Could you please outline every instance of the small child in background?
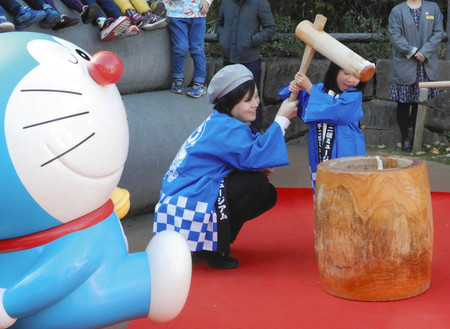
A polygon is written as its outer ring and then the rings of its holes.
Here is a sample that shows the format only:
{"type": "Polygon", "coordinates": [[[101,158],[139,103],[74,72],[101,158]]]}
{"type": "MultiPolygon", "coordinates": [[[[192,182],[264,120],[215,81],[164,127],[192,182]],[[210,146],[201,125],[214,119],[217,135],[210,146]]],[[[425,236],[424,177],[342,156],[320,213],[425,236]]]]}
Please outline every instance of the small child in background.
{"type": "Polygon", "coordinates": [[[201,97],[206,91],[206,87],[205,83],[206,77],[206,56],[204,52],[204,39],[206,31],[206,16],[213,0],[165,0],[167,15],[170,18],[169,27],[171,33],[172,47],[172,66],[171,73],[173,81],[171,91],[178,94],[184,94],[184,67],[185,59],[188,49],[194,63],[194,74],[193,83],[186,94],[195,98],[201,97]]]}
{"type": "Polygon", "coordinates": [[[10,22],[6,16],[6,14],[3,9],[4,8],[0,7],[0,32],[6,32],[13,31],[15,28],[14,24],[10,22]]]}
{"type": "MultiPolygon", "coordinates": [[[[138,27],[130,28],[131,23],[129,18],[121,15],[121,13],[112,0],[102,0],[97,3],[95,0],[61,0],[67,7],[80,13],[80,16],[84,24],[93,24],[99,26],[100,30],[100,39],[103,41],[110,41],[118,37],[125,37],[139,34],[138,27]],[[104,9],[105,13],[101,10],[104,9]]],[[[44,0],[47,1],[54,1],[52,0],[44,0]]]]}
{"type": "Polygon", "coordinates": [[[331,61],[323,83],[312,84],[310,80],[305,74],[297,73],[293,81],[280,89],[278,93],[282,99],[289,98],[291,93],[298,93],[299,107],[298,116],[306,123],[310,124],[308,140],[308,147],[309,161],[313,191],[315,194],[316,168],[319,163],[331,159],[351,156],[366,155],[364,134],[359,127],[359,121],[363,116],[362,104],[364,83],[331,61]]]}

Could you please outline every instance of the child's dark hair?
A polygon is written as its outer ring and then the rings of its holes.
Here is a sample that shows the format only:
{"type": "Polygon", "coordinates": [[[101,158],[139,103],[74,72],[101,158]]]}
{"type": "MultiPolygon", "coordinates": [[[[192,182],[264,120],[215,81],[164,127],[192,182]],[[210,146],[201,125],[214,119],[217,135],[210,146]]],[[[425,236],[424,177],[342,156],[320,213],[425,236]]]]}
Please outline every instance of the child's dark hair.
{"type": "MultiPolygon", "coordinates": [[[[339,67],[336,63],[331,62],[325,75],[324,82],[324,87],[327,91],[331,90],[335,92],[336,93],[340,93],[342,92],[339,88],[336,81],[338,73],[343,68],[339,67]]],[[[356,47],[350,47],[354,52],[363,57],[365,57],[365,55],[362,50],[356,47]]],[[[363,91],[363,90],[365,86],[365,82],[360,81],[358,85],[354,87],[359,91],[363,91]]]]}
{"type": "Polygon", "coordinates": [[[239,103],[249,92],[248,100],[250,100],[253,96],[256,91],[256,86],[254,80],[248,80],[237,87],[228,93],[221,97],[216,100],[214,104],[214,108],[221,113],[227,114],[231,116],[231,111],[235,105],[239,103]]]}
{"type": "MultiPolygon", "coordinates": [[[[342,92],[339,88],[337,82],[337,76],[339,72],[342,68],[335,64],[336,63],[331,62],[325,75],[324,82],[324,87],[327,91],[331,90],[338,94],[342,93],[342,92]]],[[[363,91],[365,84],[366,83],[360,81],[358,85],[354,87],[359,91],[363,91]]]]}

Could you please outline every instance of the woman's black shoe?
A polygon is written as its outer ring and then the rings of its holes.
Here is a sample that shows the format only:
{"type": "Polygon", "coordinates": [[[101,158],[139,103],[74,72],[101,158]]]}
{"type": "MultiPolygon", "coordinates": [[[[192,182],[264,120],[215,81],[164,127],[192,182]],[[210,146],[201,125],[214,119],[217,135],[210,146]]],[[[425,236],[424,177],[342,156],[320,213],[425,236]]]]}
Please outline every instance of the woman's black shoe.
{"type": "Polygon", "coordinates": [[[402,140],[402,150],[405,151],[411,151],[412,149],[412,143],[410,139],[408,138],[406,138],[402,140]]]}
{"type": "Polygon", "coordinates": [[[223,252],[211,251],[202,251],[200,252],[194,252],[195,256],[200,258],[206,261],[211,268],[220,269],[231,269],[236,268],[240,265],[238,260],[232,257],[227,253],[223,252]]]}
{"type": "Polygon", "coordinates": [[[236,268],[240,265],[238,260],[232,257],[227,253],[221,252],[211,252],[209,256],[206,260],[210,266],[216,269],[231,269],[236,268]]]}

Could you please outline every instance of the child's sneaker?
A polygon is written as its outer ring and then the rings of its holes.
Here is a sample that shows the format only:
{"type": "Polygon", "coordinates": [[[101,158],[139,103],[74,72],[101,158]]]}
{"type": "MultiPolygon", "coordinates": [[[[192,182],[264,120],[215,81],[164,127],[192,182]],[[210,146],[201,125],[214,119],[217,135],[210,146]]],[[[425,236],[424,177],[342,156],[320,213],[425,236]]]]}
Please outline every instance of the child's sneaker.
{"type": "Polygon", "coordinates": [[[91,3],[91,4],[83,6],[83,9],[81,13],[80,14],[82,21],[84,24],[88,24],[93,22],[99,10],[99,8],[97,4],[95,3],[91,3]]]}
{"type": "Polygon", "coordinates": [[[171,89],[171,91],[177,94],[182,94],[184,91],[184,79],[180,78],[174,78],[173,81],[171,89]]]}
{"type": "Polygon", "coordinates": [[[27,6],[22,6],[18,14],[15,18],[14,20],[15,20],[16,29],[19,30],[23,29],[32,25],[33,24],[41,22],[46,16],[45,12],[41,10],[36,11],[27,6]]]}
{"type": "Polygon", "coordinates": [[[206,91],[206,87],[205,84],[194,82],[192,87],[188,90],[186,94],[189,96],[196,98],[198,98],[202,96],[206,91]]]}
{"type": "Polygon", "coordinates": [[[128,28],[130,24],[130,20],[127,16],[122,16],[116,19],[114,18],[108,18],[101,28],[100,29],[100,36],[102,41],[110,41],[114,39],[122,33],[128,28]]]}
{"type": "Polygon", "coordinates": [[[161,16],[165,16],[166,12],[166,9],[163,1],[157,0],[149,0],[147,1],[152,12],[158,16],[163,17],[161,16]]]}
{"type": "Polygon", "coordinates": [[[142,25],[148,24],[148,19],[142,16],[135,11],[130,9],[128,9],[127,11],[126,9],[125,15],[129,17],[131,21],[131,24],[135,25],[139,28],[141,28],[142,25]]]}
{"type": "Polygon", "coordinates": [[[118,35],[118,38],[123,38],[135,36],[139,34],[140,32],[139,28],[138,27],[134,25],[130,25],[125,31],[118,35]]]}
{"type": "Polygon", "coordinates": [[[46,14],[45,18],[46,19],[41,21],[40,26],[43,28],[52,28],[61,22],[61,15],[48,4],[43,4],[43,8],[46,14]]]}
{"type": "Polygon", "coordinates": [[[53,30],[58,30],[76,25],[78,24],[79,20],[78,18],[72,18],[65,15],[62,15],[61,17],[61,21],[55,25],[52,29],[53,30]]]}
{"type": "Polygon", "coordinates": [[[166,27],[167,25],[166,19],[158,16],[151,12],[152,11],[146,11],[148,12],[144,13],[144,17],[147,18],[148,22],[147,24],[142,24],[141,28],[148,31],[152,30],[166,27]]]}
{"type": "Polygon", "coordinates": [[[13,31],[15,27],[13,23],[9,22],[5,16],[0,16],[0,32],[6,32],[13,31]]]}

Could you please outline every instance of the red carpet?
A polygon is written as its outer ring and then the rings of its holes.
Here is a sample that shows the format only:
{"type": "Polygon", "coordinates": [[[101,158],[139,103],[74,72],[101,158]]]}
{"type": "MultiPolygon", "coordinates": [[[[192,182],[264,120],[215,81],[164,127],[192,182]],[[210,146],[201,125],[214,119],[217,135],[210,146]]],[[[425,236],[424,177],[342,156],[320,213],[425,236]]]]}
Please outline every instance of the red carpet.
{"type": "Polygon", "coordinates": [[[360,302],[343,299],[330,295],[322,290],[315,258],[313,226],[313,201],[310,189],[301,189],[279,188],[279,202],[273,209],[259,218],[247,223],[232,248],[233,255],[240,260],[242,266],[233,270],[222,271],[210,269],[203,264],[194,265],[190,292],[184,309],[176,319],[166,323],[156,323],[146,319],[133,320],[126,329],[162,328],[179,329],[250,329],[303,328],[314,329],[318,328],[349,329],[433,329],[450,328],[450,211],[450,193],[432,192],[432,201],[434,225],[434,247],[431,286],[424,294],[408,299],[389,302],[360,302]]]}

